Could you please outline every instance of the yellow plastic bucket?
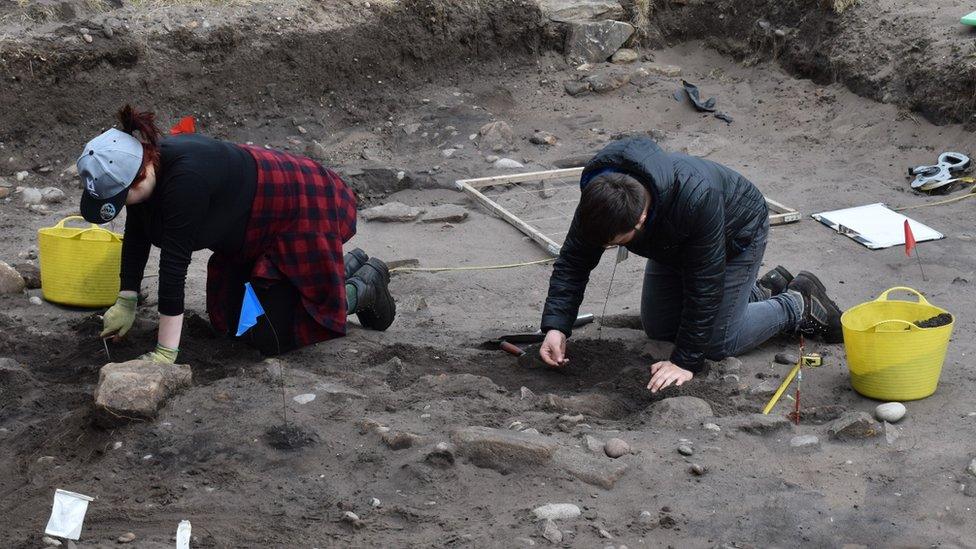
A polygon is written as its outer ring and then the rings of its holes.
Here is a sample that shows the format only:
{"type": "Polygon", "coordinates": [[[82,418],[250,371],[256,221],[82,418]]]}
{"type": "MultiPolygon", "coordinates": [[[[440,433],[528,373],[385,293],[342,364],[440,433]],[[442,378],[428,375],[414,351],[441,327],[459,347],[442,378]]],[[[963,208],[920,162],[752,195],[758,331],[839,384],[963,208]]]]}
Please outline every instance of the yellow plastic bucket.
{"type": "Polygon", "coordinates": [[[914,323],[948,312],[932,305],[916,290],[905,287],[895,287],[883,292],[876,300],[853,307],[843,314],[841,320],[852,386],[859,393],[870,398],[888,401],[916,400],[930,396],[936,390],[955,319],[947,325],[931,328],[921,328],[914,323]],[[896,290],[915,294],[918,301],[891,300],[888,295],[896,290]]]}
{"type": "Polygon", "coordinates": [[[68,221],[85,221],[81,216],[70,216],[51,227],[39,229],[38,238],[42,293],[45,299],[52,302],[79,307],[100,307],[112,305],[116,300],[119,291],[122,236],[93,224],[86,228],[64,227],[68,221]]]}

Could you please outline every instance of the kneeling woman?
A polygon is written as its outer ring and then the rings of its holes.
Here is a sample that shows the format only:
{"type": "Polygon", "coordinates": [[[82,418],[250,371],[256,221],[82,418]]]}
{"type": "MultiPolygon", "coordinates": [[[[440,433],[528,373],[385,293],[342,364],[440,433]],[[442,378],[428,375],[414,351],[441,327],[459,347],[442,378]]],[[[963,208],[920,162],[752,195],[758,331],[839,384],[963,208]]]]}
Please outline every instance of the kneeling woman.
{"type": "Polygon", "coordinates": [[[356,249],[343,257],[342,245],[356,233],[355,195],[334,172],[307,158],[266,149],[229,143],[190,133],[163,138],[152,113],[137,111],[127,105],[118,113],[122,130],[110,129],[87,143],[76,165],[85,188],[80,209],[87,221],[106,224],[127,207],[122,253],[121,290],[117,302],[105,313],[102,337],[124,336],[133,325],[141,282],[152,244],[160,248],[158,311],[160,316],[158,343],[143,359],[173,363],[177,357],[182,331],[185,280],[192,252],[207,248],[214,252],[208,263],[207,308],[212,325],[220,332],[235,335],[246,284],[250,282],[266,313],[242,338],[268,356],[346,334],[346,315],[356,313],[365,328],[386,330],[395,317],[395,303],[388,290],[389,272],[385,263],[356,249]]]}

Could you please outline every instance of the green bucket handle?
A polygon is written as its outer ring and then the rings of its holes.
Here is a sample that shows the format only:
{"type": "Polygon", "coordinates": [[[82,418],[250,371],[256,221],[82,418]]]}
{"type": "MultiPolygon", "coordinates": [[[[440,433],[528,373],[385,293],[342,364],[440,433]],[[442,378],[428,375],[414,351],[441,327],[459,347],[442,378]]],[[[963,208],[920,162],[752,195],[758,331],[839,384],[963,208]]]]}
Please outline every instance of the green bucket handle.
{"type": "Polygon", "coordinates": [[[923,305],[930,306],[930,304],[921,293],[914,289],[909,287],[900,286],[890,288],[882,293],[875,301],[883,302],[884,301],[889,301],[889,293],[896,291],[903,291],[914,294],[918,299],[918,303],[923,305]]]}

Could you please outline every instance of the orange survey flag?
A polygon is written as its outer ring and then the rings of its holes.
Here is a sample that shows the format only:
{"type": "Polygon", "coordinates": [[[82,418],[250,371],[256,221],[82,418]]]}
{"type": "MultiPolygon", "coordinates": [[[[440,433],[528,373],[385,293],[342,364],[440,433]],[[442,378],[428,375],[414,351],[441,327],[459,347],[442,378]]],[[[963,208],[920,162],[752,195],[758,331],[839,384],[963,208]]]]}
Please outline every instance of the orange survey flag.
{"type": "Polygon", "coordinates": [[[193,116],[185,116],[176,124],[170,129],[170,135],[176,135],[190,133],[195,133],[195,120],[193,116]]]}
{"type": "Polygon", "coordinates": [[[911,257],[913,249],[915,248],[916,242],[908,220],[907,219],[904,221],[905,243],[905,250],[906,256],[911,257]]]}

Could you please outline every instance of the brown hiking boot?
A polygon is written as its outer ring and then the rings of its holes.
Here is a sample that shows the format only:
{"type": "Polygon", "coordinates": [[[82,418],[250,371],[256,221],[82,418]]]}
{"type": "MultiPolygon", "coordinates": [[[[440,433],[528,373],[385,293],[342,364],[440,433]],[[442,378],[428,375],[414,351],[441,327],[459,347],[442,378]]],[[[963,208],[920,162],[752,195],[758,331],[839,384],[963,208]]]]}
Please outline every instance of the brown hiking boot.
{"type": "Polygon", "coordinates": [[[827,296],[826,289],[820,280],[814,275],[806,271],[801,271],[788,286],[788,292],[798,294],[802,297],[803,307],[803,313],[798,326],[798,331],[804,335],[816,337],[827,343],[839,343],[843,341],[843,336],[840,319],[842,313],[836,303],[827,296]]]}

